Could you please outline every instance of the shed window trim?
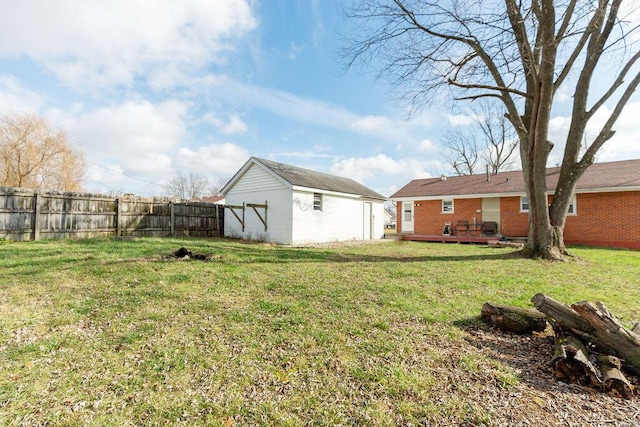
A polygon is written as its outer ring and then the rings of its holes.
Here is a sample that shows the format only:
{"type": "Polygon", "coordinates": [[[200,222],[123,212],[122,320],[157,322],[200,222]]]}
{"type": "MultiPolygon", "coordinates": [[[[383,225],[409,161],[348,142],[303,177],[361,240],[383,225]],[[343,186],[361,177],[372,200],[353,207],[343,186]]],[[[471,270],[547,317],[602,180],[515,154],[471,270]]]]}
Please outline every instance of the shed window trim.
{"type": "Polygon", "coordinates": [[[520,212],[529,212],[529,201],[528,196],[521,196],[520,199],[520,212]]]}
{"type": "Polygon", "coordinates": [[[316,211],[322,211],[323,207],[323,198],[321,193],[313,193],[313,209],[316,211]]]}
{"type": "Polygon", "coordinates": [[[452,199],[443,199],[442,202],[442,213],[454,213],[454,200],[452,199]]]}

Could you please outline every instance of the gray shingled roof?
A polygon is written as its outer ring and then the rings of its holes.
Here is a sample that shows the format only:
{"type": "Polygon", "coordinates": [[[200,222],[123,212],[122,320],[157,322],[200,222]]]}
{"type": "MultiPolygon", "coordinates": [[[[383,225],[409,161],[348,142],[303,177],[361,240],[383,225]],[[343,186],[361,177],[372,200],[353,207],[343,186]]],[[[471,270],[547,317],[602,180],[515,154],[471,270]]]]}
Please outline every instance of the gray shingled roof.
{"type": "MultiPolygon", "coordinates": [[[[483,174],[448,177],[445,181],[440,178],[418,179],[412,181],[396,192],[389,198],[404,198],[450,196],[502,194],[522,194],[526,192],[522,171],[512,171],[510,172],[501,172],[496,175],[490,175],[490,180],[483,174]]],[[[640,189],[640,159],[592,164],[585,172],[577,184],[576,192],[606,189],[640,189]]],[[[560,168],[547,168],[547,189],[552,191],[556,187],[560,168]]]]}
{"type": "Polygon", "coordinates": [[[264,159],[252,157],[257,162],[261,164],[291,184],[297,186],[362,196],[375,199],[387,200],[387,198],[359,183],[351,179],[318,172],[298,167],[264,159]]]}

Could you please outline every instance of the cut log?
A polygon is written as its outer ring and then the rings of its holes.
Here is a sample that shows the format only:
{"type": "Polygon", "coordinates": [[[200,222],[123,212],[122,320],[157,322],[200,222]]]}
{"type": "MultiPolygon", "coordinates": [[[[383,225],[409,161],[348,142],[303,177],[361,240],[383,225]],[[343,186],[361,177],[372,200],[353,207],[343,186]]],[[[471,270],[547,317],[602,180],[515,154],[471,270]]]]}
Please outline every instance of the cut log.
{"type": "Polygon", "coordinates": [[[482,306],[481,313],[481,317],[485,319],[489,324],[498,329],[505,331],[519,333],[530,333],[534,331],[544,331],[547,326],[546,316],[542,313],[536,310],[517,307],[499,305],[487,302],[482,306]]]}
{"type": "Polygon", "coordinates": [[[632,328],[631,330],[638,335],[640,335],[640,322],[636,322],[632,328]]]}
{"type": "Polygon", "coordinates": [[[600,388],[601,384],[597,371],[589,360],[587,349],[584,344],[580,339],[565,331],[560,330],[556,332],[555,351],[552,360],[552,370],[556,378],[565,382],[576,383],[585,386],[600,388]]]}
{"type": "Polygon", "coordinates": [[[624,360],[624,365],[634,372],[635,374],[640,375],[640,337],[635,333],[627,329],[619,322],[615,316],[608,311],[604,304],[598,302],[595,306],[585,301],[571,305],[572,307],[582,318],[586,319],[593,328],[593,330],[590,334],[593,343],[605,353],[617,356],[624,360]]]}
{"type": "Polygon", "coordinates": [[[637,375],[640,375],[640,337],[635,333],[623,327],[615,317],[606,308],[604,304],[598,303],[597,307],[588,302],[582,302],[574,304],[570,307],[542,294],[537,294],[531,299],[536,308],[547,315],[555,329],[560,328],[567,330],[596,346],[601,353],[614,355],[624,360],[624,366],[627,367],[637,375]]]}
{"type": "Polygon", "coordinates": [[[633,391],[634,387],[626,378],[621,371],[621,366],[620,361],[616,356],[600,355],[597,359],[601,371],[603,376],[603,386],[605,391],[613,391],[621,397],[625,399],[631,399],[633,396],[633,391]]]}
{"type": "Polygon", "coordinates": [[[589,323],[585,320],[569,306],[561,303],[548,296],[539,293],[534,296],[531,301],[533,302],[536,309],[545,314],[546,314],[553,326],[557,324],[563,328],[569,330],[582,330],[586,328],[590,329],[589,323]]]}

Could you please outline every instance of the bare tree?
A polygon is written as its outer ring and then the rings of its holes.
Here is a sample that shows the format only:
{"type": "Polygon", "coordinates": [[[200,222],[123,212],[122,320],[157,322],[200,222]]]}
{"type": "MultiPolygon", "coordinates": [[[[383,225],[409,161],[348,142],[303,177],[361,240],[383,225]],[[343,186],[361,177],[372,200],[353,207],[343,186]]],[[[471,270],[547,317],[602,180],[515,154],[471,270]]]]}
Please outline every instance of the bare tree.
{"type": "Polygon", "coordinates": [[[504,113],[494,101],[480,100],[479,108],[471,110],[470,114],[471,124],[467,126],[457,126],[446,133],[443,146],[447,160],[451,164],[458,175],[472,174],[477,171],[475,167],[487,165],[491,173],[496,174],[500,171],[512,169],[517,161],[518,143],[517,134],[504,115],[504,113]],[[479,159],[483,162],[478,164],[479,159]]]}
{"type": "Polygon", "coordinates": [[[230,181],[230,177],[219,177],[216,182],[212,185],[211,190],[211,194],[215,196],[221,194],[221,191],[224,186],[230,181]]]}
{"type": "Polygon", "coordinates": [[[445,134],[443,146],[445,151],[444,156],[448,163],[452,165],[457,175],[469,175],[474,173],[477,164],[480,157],[478,139],[476,129],[464,130],[458,128],[450,130],[445,134]]]}
{"type": "Polygon", "coordinates": [[[635,9],[622,0],[577,1],[567,0],[556,3],[550,0],[515,1],[439,0],[359,0],[345,13],[358,24],[345,51],[348,67],[359,61],[365,67],[377,66],[381,77],[390,78],[413,108],[420,108],[448,87],[457,102],[491,97],[503,103],[508,120],[518,134],[520,158],[530,204],[528,249],[532,256],[562,260],[567,253],[563,237],[566,216],[577,181],[595,160],[596,153],[614,134],[613,127],[640,82],[638,40],[638,26],[624,19],[635,9]],[[573,91],[571,121],[563,155],[560,173],[553,199],[549,208],[546,184],[546,167],[553,144],[548,138],[551,113],[561,86],[573,91]],[[607,119],[582,155],[580,149],[587,124],[606,103],[610,104],[607,119]]]}
{"type": "Polygon", "coordinates": [[[180,171],[176,171],[173,178],[169,182],[163,186],[166,195],[178,198],[185,200],[189,200],[205,196],[210,188],[210,183],[208,178],[200,174],[191,172],[187,173],[180,171]]]}
{"type": "Polygon", "coordinates": [[[54,129],[42,118],[32,114],[0,115],[0,184],[6,186],[25,187],[43,190],[68,191],[80,191],[85,168],[85,160],[81,153],[71,147],[62,131],[54,129]]]}

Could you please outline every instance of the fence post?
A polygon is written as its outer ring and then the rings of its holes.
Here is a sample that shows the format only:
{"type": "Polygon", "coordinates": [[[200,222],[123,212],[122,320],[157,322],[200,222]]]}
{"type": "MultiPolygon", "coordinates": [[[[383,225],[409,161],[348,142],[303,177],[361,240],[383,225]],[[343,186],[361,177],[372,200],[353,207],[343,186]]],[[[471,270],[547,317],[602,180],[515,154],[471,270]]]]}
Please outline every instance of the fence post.
{"type": "Polygon", "coordinates": [[[170,210],[170,235],[174,237],[175,231],[175,207],[173,202],[169,202],[170,210]]]}
{"type": "Polygon", "coordinates": [[[40,240],[40,224],[41,200],[41,196],[38,191],[35,192],[34,209],[34,221],[33,225],[34,233],[34,240],[40,240]]]}
{"type": "Polygon", "coordinates": [[[115,200],[116,220],[116,237],[119,237],[121,234],[121,202],[120,198],[116,198],[115,200]]]}

